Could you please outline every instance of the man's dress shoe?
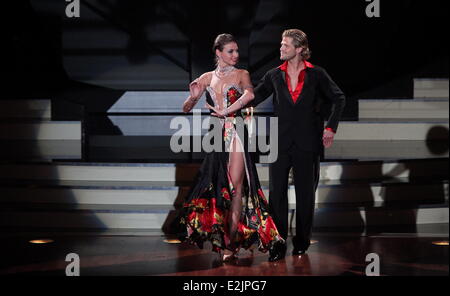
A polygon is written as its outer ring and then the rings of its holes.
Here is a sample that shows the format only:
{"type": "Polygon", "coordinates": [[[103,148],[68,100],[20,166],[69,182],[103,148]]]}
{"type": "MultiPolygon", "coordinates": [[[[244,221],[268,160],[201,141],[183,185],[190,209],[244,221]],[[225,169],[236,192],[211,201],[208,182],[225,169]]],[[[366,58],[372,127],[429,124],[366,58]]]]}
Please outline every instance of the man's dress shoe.
{"type": "Polygon", "coordinates": [[[301,255],[305,253],[306,251],[306,250],[298,248],[295,248],[295,246],[292,252],[292,255],[301,255]]]}
{"type": "Polygon", "coordinates": [[[268,261],[271,262],[281,260],[285,257],[286,251],[286,246],[284,243],[278,242],[277,242],[269,252],[270,252],[270,255],[268,261]]]}

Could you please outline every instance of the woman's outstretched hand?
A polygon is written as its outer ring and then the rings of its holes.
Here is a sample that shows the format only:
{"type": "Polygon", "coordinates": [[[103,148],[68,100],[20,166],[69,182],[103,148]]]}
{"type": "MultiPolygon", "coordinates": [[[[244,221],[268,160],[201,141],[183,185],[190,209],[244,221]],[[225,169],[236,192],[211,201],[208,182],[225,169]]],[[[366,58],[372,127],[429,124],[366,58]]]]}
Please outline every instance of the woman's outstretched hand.
{"type": "Polygon", "coordinates": [[[226,108],[221,110],[212,106],[207,103],[206,103],[205,107],[213,111],[211,114],[213,116],[215,116],[221,118],[225,118],[227,114],[226,108]]]}
{"type": "Polygon", "coordinates": [[[195,98],[198,98],[201,94],[201,88],[200,84],[196,81],[194,81],[190,83],[189,87],[191,96],[195,98]]]}
{"type": "Polygon", "coordinates": [[[190,95],[186,100],[183,105],[183,112],[187,113],[191,111],[198,101],[199,100],[202,93],[202,88],[200,84],[195,80],[189,84],[189,87],[190,95]]]}

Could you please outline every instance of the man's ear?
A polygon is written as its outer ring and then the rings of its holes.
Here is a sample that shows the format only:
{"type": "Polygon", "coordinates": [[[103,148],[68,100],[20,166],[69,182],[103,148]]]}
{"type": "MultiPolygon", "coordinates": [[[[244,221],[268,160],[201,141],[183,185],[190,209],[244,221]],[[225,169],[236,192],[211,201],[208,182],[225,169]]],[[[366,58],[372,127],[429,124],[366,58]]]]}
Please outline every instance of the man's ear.
{"type": "Polygon", "coordinates": [[[299,47],[295,49],[297,50],[296,51],[297,55],[302,53],[304,48],[303,47],[299,47]]]}

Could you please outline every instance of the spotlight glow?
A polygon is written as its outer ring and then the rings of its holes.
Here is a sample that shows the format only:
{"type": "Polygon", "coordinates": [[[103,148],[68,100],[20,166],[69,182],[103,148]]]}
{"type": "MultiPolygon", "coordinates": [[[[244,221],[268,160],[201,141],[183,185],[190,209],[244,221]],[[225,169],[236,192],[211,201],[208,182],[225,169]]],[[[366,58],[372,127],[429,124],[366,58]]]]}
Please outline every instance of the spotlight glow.
{"type": "Polygon", "coordinates": [[[30,240],[29,243],[36,244],[44,244],[53,243],[54,241],[55,240],[47,239],[36,239],[34,240],[30,240]]]}
{"type": "Polygon", "coordinates": [[[447,246],[449,245],[449,241],[435,241],[431,243],[434,245],[441,246],[447,246]]]}
{"type": "Polygon", "coordinates": [[[173,244],[180,244],[181,242],[180,240],[176,239],[164,239],[165,244],[166,243],[173,244]]]}

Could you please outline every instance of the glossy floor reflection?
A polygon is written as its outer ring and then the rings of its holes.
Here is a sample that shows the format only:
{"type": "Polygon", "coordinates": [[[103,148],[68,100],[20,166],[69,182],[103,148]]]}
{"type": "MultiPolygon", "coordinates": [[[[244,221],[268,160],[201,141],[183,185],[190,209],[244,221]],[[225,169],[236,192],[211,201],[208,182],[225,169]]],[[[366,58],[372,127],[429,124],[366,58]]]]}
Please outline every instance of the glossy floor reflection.
{"type": "Polygon", "coordinates": [[[267,261],[268,254],[241,250],[237,260],[223,264],[216,253],[212,253],[208,245],[202,250],[188,244],[170,244],[164,241],[164,236],[93,236],[75,237],[71,236],[49,237],[55,241],[49,244],[31,244],[27,241],[37,237],[7,237],[2,239],[2,259],[0,265],[0,275],[57,275],[64,276],[67,264],[65,260],[67,253],[77,253],[80,258],[80,276],[140,276],[153,275],[176,276],[325,276],[364,276],[367,265],[366,256],[370,253],[376,253],[380,259],[380,275],[385,276],[422,276],[449,275],[448,246],[434,245],[436,241],[448,241],[448,237],[380,236],[373,237],[363,237],[318,235],[313,237],[314,241],[306,255],[291,256],[292,245],[289,239],[288,252],[284,260],[272,263],[267,261]]]}

